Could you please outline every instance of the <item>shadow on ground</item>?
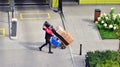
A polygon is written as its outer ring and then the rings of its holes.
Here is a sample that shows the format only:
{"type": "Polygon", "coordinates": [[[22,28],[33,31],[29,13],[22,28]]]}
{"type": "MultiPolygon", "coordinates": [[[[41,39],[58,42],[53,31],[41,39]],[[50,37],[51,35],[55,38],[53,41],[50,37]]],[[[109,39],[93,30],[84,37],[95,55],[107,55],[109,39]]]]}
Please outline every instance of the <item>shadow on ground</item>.
{"type": "Polygon", "coordinates": [[[92,28],[98,31],[98,29],[95,24],[94,20],[90,19],[87,19],[86,18],[82,19],[82,20],[89,23],[89,27],[90,26],[94,27],[92,28]]]}
{"type": "Polygon", "coordinates": [[[39,48],[42,44],[45,44],[42,42],[20,42],[20,44],[24,46],[26,48],[30,50],[39,51],[38,47],[39,48]]]}

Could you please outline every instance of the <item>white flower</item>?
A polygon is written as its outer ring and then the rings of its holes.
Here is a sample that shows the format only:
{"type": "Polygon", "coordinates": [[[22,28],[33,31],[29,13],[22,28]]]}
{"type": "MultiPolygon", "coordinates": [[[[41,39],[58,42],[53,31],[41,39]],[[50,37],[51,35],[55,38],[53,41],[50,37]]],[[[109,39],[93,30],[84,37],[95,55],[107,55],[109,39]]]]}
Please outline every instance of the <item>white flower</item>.
{"type": "Polygon", "coordinates": [[[95,21],[96,25],[98,22],[99,21],[95,21]]]}
{"type": "Polygon", "coordinates": [[[113,28],[113,25],[109,25],[109,28],[113,28]]]}
{"type": "Polygon", "coordinates": [[[118,28],[114,26],[113,28],[114,30],[118,28]]]}
{"type": "Polygon", "coordinates": [[[102,15],[104,14],[100,14],[100,17],[104,16],[102,15]]]}
{"type": "Polygon", "coordinates": [[[108,19],[108,17],[104,17],[106,18],[107,21],[108,19]]]}
{"type": "Polygon", "coordinates": [[[101,23],[104,23],[104,21],[101,21],[101,23]]]}
{"type": "Polygon", "coordinates": [[[117,15],[120,17],[120,14],[117,15]]]}
{"type": "Polygon", "coordinates": [[[98,21],[100,21],[101,17],[98,17],[98,21]]]}
{"type": "Polygon", "coordinates": [[[115,20],[116,19],[116,15],[113,15],[113,19],[115,20]]]}
{"type": "Polygon", "coordinates": [[[112,7],[111,10],[114,10],[116,8],[112,7]]]}
{"type": "Polygon", "coordinates": [[[107,24],[106,23],[102,24],[106,27],[107,27],[107,24]]]}
{"type": "Polygon", "coordinates": [[[102,14],[105,16],[107,16],[107,14],[105,13],[102,14]]]}

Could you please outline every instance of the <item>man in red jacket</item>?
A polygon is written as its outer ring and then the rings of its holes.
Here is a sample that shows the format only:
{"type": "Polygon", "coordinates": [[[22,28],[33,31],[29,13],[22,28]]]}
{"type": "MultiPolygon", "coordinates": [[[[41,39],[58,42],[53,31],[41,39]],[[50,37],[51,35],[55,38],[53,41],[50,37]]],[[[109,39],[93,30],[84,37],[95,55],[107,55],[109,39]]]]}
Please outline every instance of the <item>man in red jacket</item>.
{"type": "Polygon", "coordinates": [[[43,26],[43,30],[45,31],[45,38],[46,42],[40,47],[39,48],[40,51],[42,51],[42,48],[48,44],[49,44],[49,52],[48,53],[52,54],[54,52],[51,51],[51,47],[50,38],[51,38],[53,34],[52,29],[52,27],[46,20],[43,26]]]}

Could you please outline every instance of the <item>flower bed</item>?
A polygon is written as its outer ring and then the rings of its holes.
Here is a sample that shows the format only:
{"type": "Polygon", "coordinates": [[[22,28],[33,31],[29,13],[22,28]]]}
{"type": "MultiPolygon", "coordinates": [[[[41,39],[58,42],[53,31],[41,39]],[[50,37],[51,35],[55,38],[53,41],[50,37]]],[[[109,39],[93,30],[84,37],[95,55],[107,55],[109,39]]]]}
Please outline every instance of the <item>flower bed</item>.
{"type": "Polygon", "coordinates": [[[100,51],[102,52],[98,51],[92,52],[87,52],[86,57],[86,67],[120,67],[120,54],[119,56],[118,52],[114,51],[106,50],[108,51],[100,51]]]}
{"type": "Polygon", "coordinates": [[[115,31],[108,30],[100,29],[99,31],[102,39],[117,39],[118,38],[115,31]]]}
{"type": "Polygon", "coordinates": [[[105,14],[105,13],[100,15],[100,17],[99,17],[97,22],[96,20],[96,24],[99,30],[100,34],[103,40],[104,39],[117,39],[117,36],[115,32],[116,32],[116,28],[117,30],[120,25],[120,14],[115,14],[114,11],[115,13],[115,9],[113,8],[111,8],[111,10],[109,14],[105,14]]]}

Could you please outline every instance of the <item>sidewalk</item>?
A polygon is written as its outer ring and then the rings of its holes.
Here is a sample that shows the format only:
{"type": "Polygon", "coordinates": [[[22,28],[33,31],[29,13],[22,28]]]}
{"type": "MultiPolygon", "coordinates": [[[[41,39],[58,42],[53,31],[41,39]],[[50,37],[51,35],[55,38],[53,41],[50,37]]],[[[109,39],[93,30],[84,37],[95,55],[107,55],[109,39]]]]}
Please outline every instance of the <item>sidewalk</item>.
{"type": "Polygon", "coordinates": [[[56,27],[57,26],[59,25],[62,26],[61,20],[59,16],[59,14],[55,13],[50,9],[45,7],[34,6],[30,6],[24,7],[24,6],[22,7],[16,7],[15,15],[18,20],[17,35],[18,38],[15,40],[10,40],[9,37],[8,20],[7,16],[7,12],[2,12],[2,15],[4,16],[0,16],[3,19],[0,19],[1,21],[1,23],[0,27],[2,27],[6,29],[6,35],[8,36],[2,37],[0,39],[0,43],[1,41],[0,48],[0,54],[1,52],[0,59],[0,67],[73,67],[73,65],[71,59],[69,48],[64,49],[66,50],[62,50],[59,48],[52,48],[53,54],[48,54],[48,46],[44,47],[43,50],[44,51],[39,51],[38,47],[40,47],[43,43],[44,45],[45,38],[44,40],[44,36],[45,32],[42,30],[42,26],[44,22],[46,20],[56,27]],[[37,15],[33,17],[32,15],[29,14],[29,16],[27,15],[25,15],[23,13],[33,13],[33,15],[36,13],[50,13],[51,18],[50,19],[46,19],[46,16],[45,19],[35,20],[30,20],[32,19],[26,20],[21,20],[20,18],[20,14],[21,12],[24,16],[23,17],[23,18],[28,17],[36,18],[41,16],[37,15]],[[4,21],[1,20],[5,19],[4,21]]]}
{"type": "Polygon", "coordinates": [[[53,50],[54,54],[48,54],[48,47],[47,45],[44,49],[43,47],[43,51],[39,51],[38,47],[44,43],[44,32],[41,28],[43,23],[46,19],[40,20],[20,20],[19,14],[22,13],[27,12],[31,12],[50,13],[51,17],[50,19],[47,19],[51,24],[55,26],[55,27],[59,25],[62,26],[61,20],[59,14],[54,12],[48,8],[46,8],[38,6],[37,7],[31,6],[27,7],[27,8],[23,6],[24,7],[17,7],[16,10],[16,16],[18,19],[18,39],[16,40],[10,40],[8,36],[9,35],[8,26],[8,22],[6,21],[7,13],[5,12],[0,11],[0,13],[4,16],[0,16],[2,18],[0,27],[4,27],[6,30],[7,37],[0,37],[0,43],[1,41],[0,48],[1,46],[0,51],[1,55],[0,56],[0,67],[85,67],[85,63],[84,61],[86,52],[90,51],[99,50],[106,50],[108,49],[113,50],[117,50],[118,48],[118,40],[102,40],[96,27],[93,21],[94,19],[94,12],[95,8],[97,8],[101,9],[102,13],[109,13],[111,7],[115,7],[116,8],[114,12],[119,13],[120,7],[119,9],[119,5],[64,5],[63,8],[63,10],[65,17],[66,20],[65,25],[67,29],[73,37],[74,39],[74,41],[69,48],[62,50],[58,48],[54,49],[53,47],[52,52],[53,50]],[[80,56],[79,54],[80,44],[82,44],[82,55],[80,56]]]}
{"type": "Polygon", "coordinates": [[[101,10],[101,13],[109,13],[109,12],[111,8],[111,7],[115,7],[115,13],[119,13],[120,7],[119,9],[119,5],[83,5],[69,6],[65,5],[63,9],[64,10],[64,14],[66,19],[65,26],[66,24],[67,29],[72,35],[74,39],[74,41],[71,45],[72,53],[73,54],[73,58],[75,61],[76,67],[80,67],[78,66],[84,67],[85,62],[84,61],[85,58],[84,57],[86,53],[86,52],[90,51],[101,50],[99,51],[106,50],[117,50],[118,48],[118,40],[102,40],[100,36],[99,32],[94,22],[93,23],[94,19],[94,11],[96,8],[101,10]],[[82,56],[79,55],[80,48],[80,44],[82,44],[82,56]]]}

